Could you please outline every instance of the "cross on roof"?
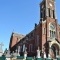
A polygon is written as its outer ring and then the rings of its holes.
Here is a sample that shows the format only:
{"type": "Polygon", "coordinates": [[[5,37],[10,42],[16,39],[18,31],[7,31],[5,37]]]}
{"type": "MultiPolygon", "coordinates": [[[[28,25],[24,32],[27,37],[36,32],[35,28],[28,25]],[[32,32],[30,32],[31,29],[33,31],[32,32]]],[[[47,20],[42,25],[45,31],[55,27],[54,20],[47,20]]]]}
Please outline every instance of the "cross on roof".
{"type": "Polygon", "coordinates": [[[2,43],[0,43],[0,48],[1,50],[3,45],[4,47],[4,44],[2,43]]]}

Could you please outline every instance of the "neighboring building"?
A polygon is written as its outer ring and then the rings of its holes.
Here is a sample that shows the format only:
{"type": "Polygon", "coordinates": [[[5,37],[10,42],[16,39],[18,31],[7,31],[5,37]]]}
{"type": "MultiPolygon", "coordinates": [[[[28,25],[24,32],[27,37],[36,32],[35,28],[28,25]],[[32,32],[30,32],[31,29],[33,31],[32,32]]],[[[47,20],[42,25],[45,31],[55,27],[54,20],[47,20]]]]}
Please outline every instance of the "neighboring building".
{"type": "Polygon", "coordinates": [[[25,37],[24,35],[15,33],[12,33],[10,40],[10,43],[9,48],[11,48],[15,46],[21,39],[25,37]]]}
{"type": "Polygon", "coordinates": [[[47,56],[48,56],[48,55],[50,51],[51,48],[53,52],[51,53],[55,55],[55,56],[60,54],[60,26],[57,21],[56,12],[55,4],[55,0],[43,0],[40,4],[40,19],[39,24],[35,24],[34,30],[33,30],[29,33],[23,38],[18,42],[17,40],[15,43],[15,40],[11,39],[10,42],[11,40],[10,45],[10,50],[11,52],[16,50],[18,47],[19,45],[20,47],[20,52],[24,52],[25,48],[27,48],[28,56],[32,56],[36,55],[36,51],[39,45],[41,51],[45,51],[47,56]],[[11,46],[14,45],[13,47],[11,46]],[[17,42],[19,43],[16,43],[17,42]]]}

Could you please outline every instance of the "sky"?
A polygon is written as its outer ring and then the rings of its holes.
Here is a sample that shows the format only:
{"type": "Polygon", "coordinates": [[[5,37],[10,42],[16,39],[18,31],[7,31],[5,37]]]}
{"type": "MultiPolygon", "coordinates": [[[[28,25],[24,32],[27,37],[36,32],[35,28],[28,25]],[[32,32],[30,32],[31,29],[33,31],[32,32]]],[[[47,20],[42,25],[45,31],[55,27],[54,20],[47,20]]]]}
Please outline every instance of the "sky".
{"type": "MultiPolygon", "coordinates": [[[[0,0],[0,43],[3,43],[4,44],[3,49],[4,50],[9,47],[10,38],[12,33],[13,32],[14,32],[25,35],[27,34],[34,29],[34,24],[37,23],[38,25],[40,18],[40,10],[39,5],[42,0],[0,0]]],[[[59,3],[60,5],[60,0],[56,0],[56,13],[58,22],[60,23],[60,8],[59,3]]]]}

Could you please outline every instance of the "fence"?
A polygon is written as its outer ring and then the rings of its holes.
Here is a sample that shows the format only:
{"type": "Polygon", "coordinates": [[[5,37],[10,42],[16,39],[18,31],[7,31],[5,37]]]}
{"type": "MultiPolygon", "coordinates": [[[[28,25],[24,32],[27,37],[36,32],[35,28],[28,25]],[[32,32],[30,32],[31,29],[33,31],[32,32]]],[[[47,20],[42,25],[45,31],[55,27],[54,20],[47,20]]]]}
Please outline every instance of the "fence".
{"type": "Polygon", "coordinates": [[[38,58],[30,57],[26,57],[26,59],[23,58],[25,57],[21,56],[13,57],[8,58],[4,56],[1,56],[0,59],[1,60],[60,60],[60,58],[53,59],[49,58],[38,58]]]}

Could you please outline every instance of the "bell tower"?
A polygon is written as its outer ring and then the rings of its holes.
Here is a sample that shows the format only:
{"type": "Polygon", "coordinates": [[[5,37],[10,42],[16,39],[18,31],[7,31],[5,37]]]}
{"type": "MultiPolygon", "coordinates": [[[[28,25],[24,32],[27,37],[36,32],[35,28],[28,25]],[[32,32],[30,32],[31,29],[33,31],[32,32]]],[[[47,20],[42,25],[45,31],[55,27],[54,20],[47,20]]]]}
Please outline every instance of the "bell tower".
{"type": "Polygon", "coordinates": [[[49,51],[48,49],[49,49],[49,44],[48,41],[53,41],[53,39],[55,39],[57,34],[57,30],[56,30],[57,29],[57,20],[56,20],[56,9],[55,9],[55,0],[42,0],[42,2],[40,3],[40,22],[41,22],[41,30],[42,30],[41,35],[42,35],[41,40],[42,40],[42,51],[43,51],[43,49],[45,48],[46,55],[49,56],[47,55],[49,51]],[[49,28],[53,26],[53,28],[49,28]],[[48,47],[47,47],[48,44],[48,47]],[[51,29],[51,30],[50,30],[51,29]],[[44,42],[43,41],[44,41],[44,42]],[[48,48],[48,49],[47,49],[48,48]]]}
{"type": "Polygon", "coordinates": [[[55,0],[43,0],[40,4],[40,20],[43,21],[41,20],[45,21],[47,17],[54,19],[56,19],[55,10],[55,0]]]}

